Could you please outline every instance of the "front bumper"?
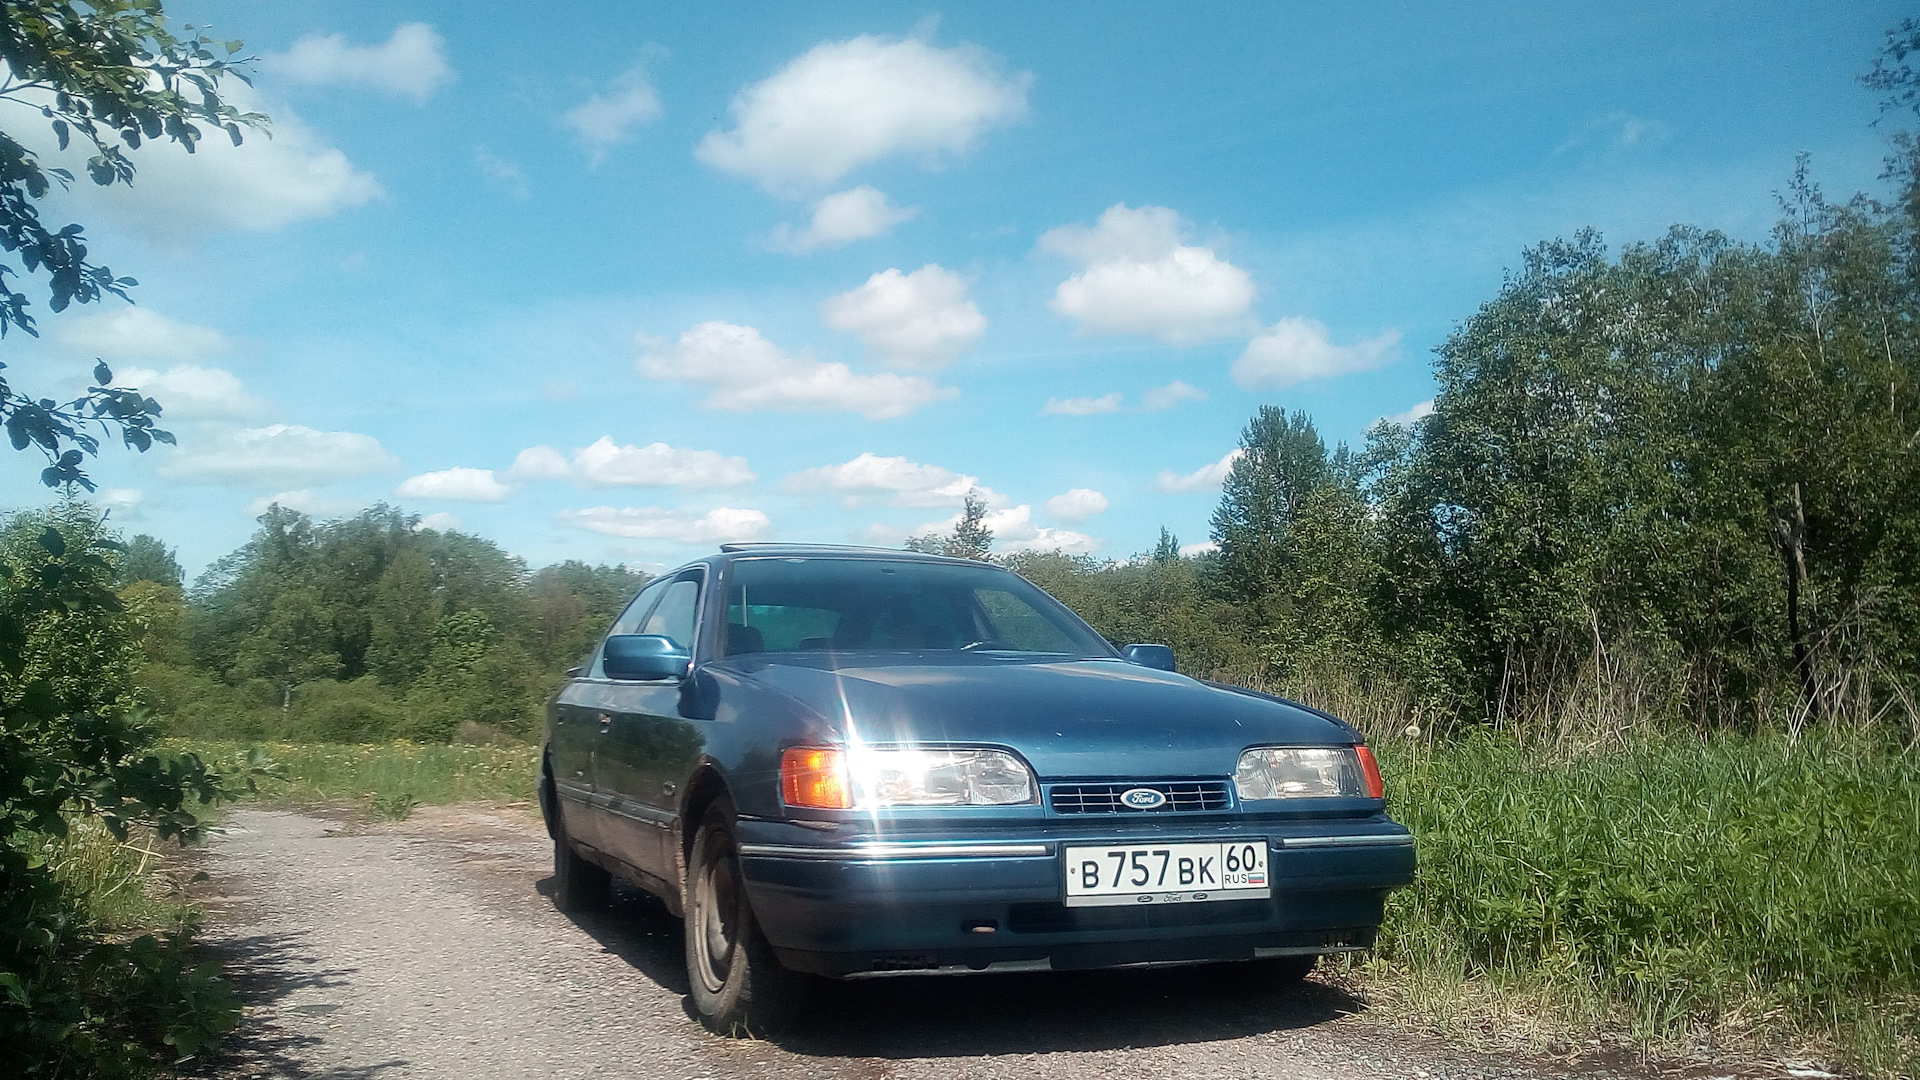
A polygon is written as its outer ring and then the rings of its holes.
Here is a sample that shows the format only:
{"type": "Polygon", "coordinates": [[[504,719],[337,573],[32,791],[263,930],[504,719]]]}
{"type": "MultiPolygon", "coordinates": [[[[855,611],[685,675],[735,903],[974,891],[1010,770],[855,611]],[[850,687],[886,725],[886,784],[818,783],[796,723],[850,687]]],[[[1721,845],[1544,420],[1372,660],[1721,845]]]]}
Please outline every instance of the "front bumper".
{"type": "Polygon", "coordinates": [[[783,821],[740,821],[741,853],[749,897],[762,930],[784,963],[798,970],[839,977],[897,973],[1090,968],[1355,951],[1371,946],[1389,891],[1412,881],[1416,863],[1411,835],[1381,815],[1373,819],[1266,822],[1093,823],[905,839],[842,838],[783,821]],[[1062,845],[1241,839],[1263,837],[1268,847],[1272,898],[1182,904],[1068,908],[1063,902],[1062,845]]]}

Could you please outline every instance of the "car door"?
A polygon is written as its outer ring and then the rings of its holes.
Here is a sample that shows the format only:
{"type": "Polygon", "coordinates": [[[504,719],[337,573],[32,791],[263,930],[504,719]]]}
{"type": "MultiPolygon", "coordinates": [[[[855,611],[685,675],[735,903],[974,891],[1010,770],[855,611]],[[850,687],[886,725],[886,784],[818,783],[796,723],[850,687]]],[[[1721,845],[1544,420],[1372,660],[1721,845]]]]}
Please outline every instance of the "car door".
{"type": "MultiPolygon", "coordinates": [[[[548,748],[559,805],[570,838],[603,851],[609,848],[604,797],[599,794],[593,765],[611,724],[610,706],[615,705],[615,684],[604,676],[598,647],[591,663],[562,689],[553,706],[548,748]]],[[[662,579],[642,590],[614,623],[609,633],[633,633],[671,582],[662,579]]]]}
{"type": "MultiPolygon", "coordinates": [[[[675,678],[649,682],[611,683],[609,721],[594,758],[593,769],[597,798],[606,808],[603,823],[611,854],[667,884],[674,880],[673,824],[677,815],[680,788],[704,747],[705,737],[696,718],[683,714],[683,679],[675,678]]],[[[694,568],[672,578],[645,619],[631,633],[665,636],[693,655],[705,582],[704,568],[694,568]]]]}

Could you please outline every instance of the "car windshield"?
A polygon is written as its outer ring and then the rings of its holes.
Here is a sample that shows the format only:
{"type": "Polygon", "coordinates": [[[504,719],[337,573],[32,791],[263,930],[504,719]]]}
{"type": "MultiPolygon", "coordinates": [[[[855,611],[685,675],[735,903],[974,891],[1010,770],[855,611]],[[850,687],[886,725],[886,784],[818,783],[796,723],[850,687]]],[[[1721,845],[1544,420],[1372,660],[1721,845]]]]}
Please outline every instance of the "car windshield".
{"type": "Polygon", "coordinates": [[[801,557],[742,559],[733,564],[728,589],[727,654],[829,650],[954,650],[1059,654],[1082,657],[1112,657],[1107,643],[1052,598],[1017,575],[990,567],[900,560],[801,557]]]}

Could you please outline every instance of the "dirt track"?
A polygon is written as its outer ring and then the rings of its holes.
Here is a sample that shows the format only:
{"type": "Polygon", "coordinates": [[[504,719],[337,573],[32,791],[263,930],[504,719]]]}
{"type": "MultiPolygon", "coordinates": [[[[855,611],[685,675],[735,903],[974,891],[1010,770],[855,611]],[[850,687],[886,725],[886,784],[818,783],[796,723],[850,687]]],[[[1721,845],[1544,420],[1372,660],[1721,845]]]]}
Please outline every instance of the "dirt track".
{"type": "Polygon", "coordinates": [[[812,1029],[774,1042],[723,1040],[705,1033],[687,1014],[679,923],[648,897],[622,891],[608,913],[576,919],[557,913],[547,898],[551,851],[538,822],[521,809],[424,808],[406,823],[374,826],[291,812],[237,810],[207,852],[209,937],[239,974],[248,1016],[237,1044],[202,1069],[221,1076],[360,1078],[619,1077],[667,1078],[882,1077],[1519,1077],[1567,1075],[1550,1062],[1479,1061],[1375,1024],[1351,996],[1318,982],[1280,992],[1226,988],[1212,969],[873,981],[836,987],[812,1029]]]}

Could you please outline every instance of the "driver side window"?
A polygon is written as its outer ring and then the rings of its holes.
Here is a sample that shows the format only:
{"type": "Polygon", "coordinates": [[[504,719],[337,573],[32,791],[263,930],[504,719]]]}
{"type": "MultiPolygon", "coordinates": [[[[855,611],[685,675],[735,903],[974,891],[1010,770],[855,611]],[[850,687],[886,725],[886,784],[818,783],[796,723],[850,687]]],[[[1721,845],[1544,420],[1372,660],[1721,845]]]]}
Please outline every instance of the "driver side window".
{"type": "MultiPolygon", "coordinates": [[[[639,628],[663,594],[673,582],[663,578],[654,581],[644,587],[616,620],[608,632],[608,636],[632,634],[641,632],[639,628]]],[[[604,678],[603,655],[600,647],[596,647],[589,677],[594,678],[604,678]]]]}
{"type": "Polygon", "coordinates": [[[647,618],[638,633],[668,637],[682,650],[691,650],[695,629],[700,583],[697,579],[687,578],[672,582],[662,595],[660,601],[647,618]]]}

